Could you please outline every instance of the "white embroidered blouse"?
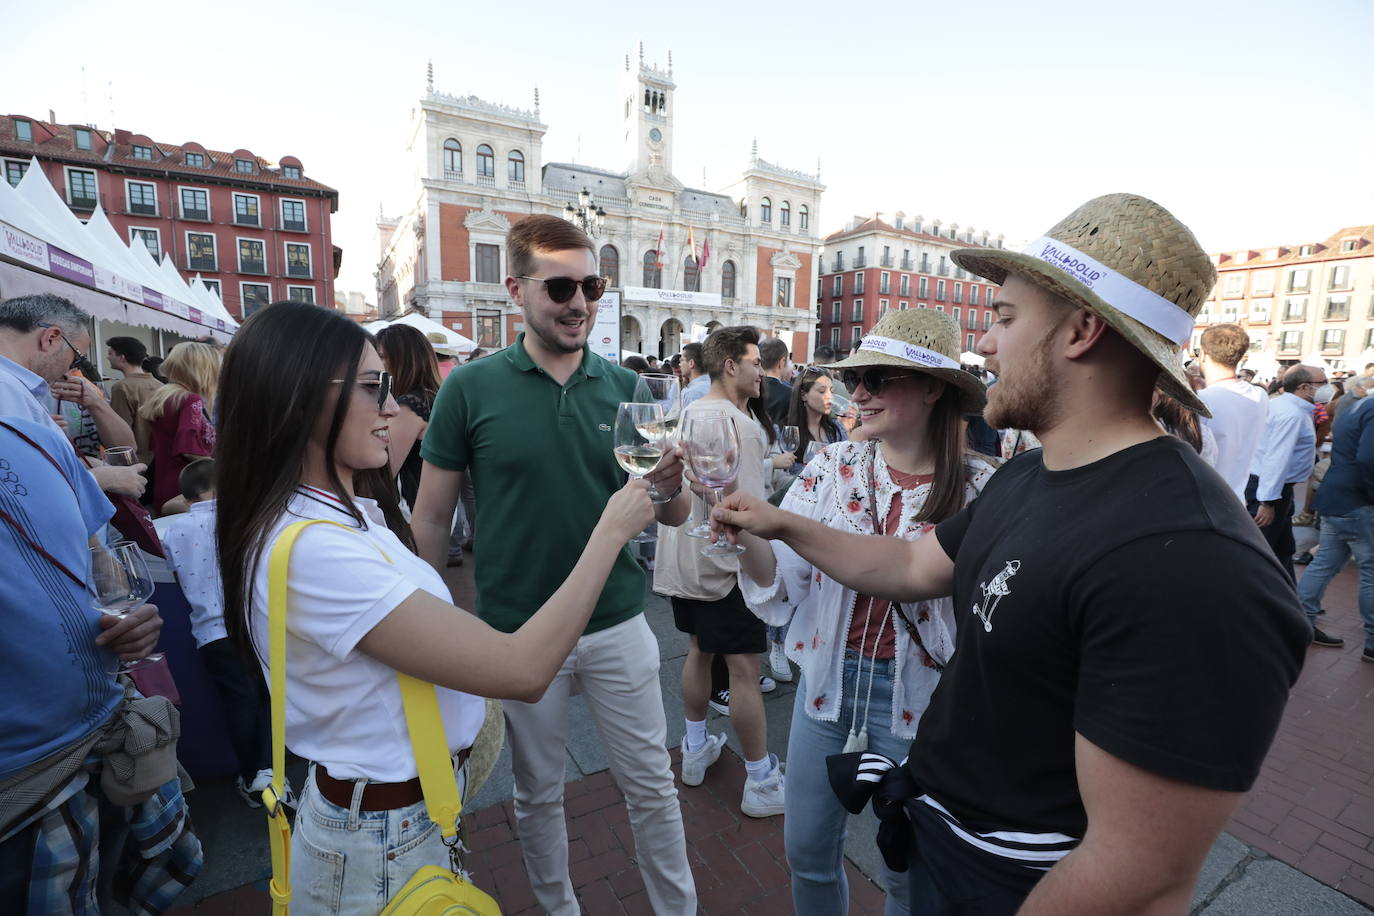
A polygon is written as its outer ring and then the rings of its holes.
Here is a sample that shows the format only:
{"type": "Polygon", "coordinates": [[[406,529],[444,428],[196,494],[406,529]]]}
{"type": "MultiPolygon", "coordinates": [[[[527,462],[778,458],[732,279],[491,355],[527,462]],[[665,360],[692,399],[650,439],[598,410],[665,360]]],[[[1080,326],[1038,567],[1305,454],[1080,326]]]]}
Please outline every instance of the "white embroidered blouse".
{"type": "MultiPolygon", "coordinates": [[[[771,541],[777,569],[773,583],[757,584],[741,569],[739,583],[746,602],[755,615],[773,627],[789,625],[785,643],[787,656],[798,663],[805,677],[807,714],[820,721],[837,721],[842,704],[842,674],[845,650],[857,593],[816,569],[781,541],[771,541]]],[[[844,531],[873,534],[873,514],[869,509],[869,442],[837,442],[827,447],[806,466],[782,502],[782,508],[844,531]]],[[[912,739],[939,676],[930,658],[897,623],[892,720],[895,736],[912,739]]],[[[932,531],[934,524],[914,521],[931,489],[928,483],[903,491],[897,487],[878,448],[873,468],[878,518],[886,518],[896,494],[902,493],[900,524],[892,534],[911,541],[932,531]]],[[[955,621],[951,597],[946,597],[902,605],[903,612],[913,621],[927,650],[943,666],[954,652],[955,621]]],[[[986,457],[972,452],[965,455],[965,505],[977,495],[996,468],[986,457]]]]}

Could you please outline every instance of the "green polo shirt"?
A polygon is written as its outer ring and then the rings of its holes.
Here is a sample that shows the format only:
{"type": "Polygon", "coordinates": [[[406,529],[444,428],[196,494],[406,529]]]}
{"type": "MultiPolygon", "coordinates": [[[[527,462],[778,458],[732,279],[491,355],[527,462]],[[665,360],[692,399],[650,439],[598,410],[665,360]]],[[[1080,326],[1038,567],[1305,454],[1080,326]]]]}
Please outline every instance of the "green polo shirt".
{"type": "MultiPolygon", "coordinates": [[[[507,633],[516,630],[539,609],[563,583],[577,562],[610,496],[624,485],[625,476],[613,456],[613,429],[619,403],[632,400],[637,375],[585,350],[582,364],[562,386],[529,358],[522,333],[513,346],[450,372],[437,397],[420,451],[424,460],[444,469],[471,472],[477,505],[475,550],[477,614],[490,625],[507,633]]],[[[620,623],[642,612],[645,586],[644,574],[627,546],[621,550],[585,632],[595,632],[620,623]]]]}

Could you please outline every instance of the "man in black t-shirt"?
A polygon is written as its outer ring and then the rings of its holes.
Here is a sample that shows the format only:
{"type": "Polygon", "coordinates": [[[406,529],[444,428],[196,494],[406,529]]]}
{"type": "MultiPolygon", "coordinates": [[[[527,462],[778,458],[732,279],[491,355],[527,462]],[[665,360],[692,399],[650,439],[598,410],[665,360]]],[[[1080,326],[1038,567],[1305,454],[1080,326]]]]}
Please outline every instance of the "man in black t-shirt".
{"type": "MultiPolygon", "coordinates": [[[[734,494],[713,514],[716,525],[783,540],[818,568],[859,592],[909,601],[952,593],[958,622],[956,649],[913,741],[907,769],[919,790],[905,805],[915,833],[910,870],[912,912],[1044,913],[1185,912],[1205,855],[1260,769],[1311,637],[1288,579],[1229,486],[1188,447],[1162,433],[1149,414],[1155,387],[1202,415],[1208,413],[1189,385],[1179,356],[1216,273],[1190,231],[1151,200],[1118,193],[1087,202],[1021,253],[995,249],[956,250],[955,263],[1002,286],[997,302],[998,323],[980,342],[980,353],[999,359],[999,383],[990,388],[985,416],[992,426],[1031,430],[1044,445],[1008,461],[971,505],[914,543],[842,533],[793,516],[743,494],[734,494]]],[[[857,390],[855,400],[880,409],[879,400],[857,390]]]]}

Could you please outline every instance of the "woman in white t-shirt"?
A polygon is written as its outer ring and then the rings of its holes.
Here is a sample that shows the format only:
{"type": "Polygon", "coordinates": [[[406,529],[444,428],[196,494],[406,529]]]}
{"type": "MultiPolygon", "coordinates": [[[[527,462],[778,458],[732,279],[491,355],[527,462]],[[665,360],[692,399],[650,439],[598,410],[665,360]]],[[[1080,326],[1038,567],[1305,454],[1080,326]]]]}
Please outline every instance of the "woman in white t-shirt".
{"type": "Polygon", "coordinates": [[[292,751],[313,763],[295,822],[292,844],[294,902],[303,912],[376,913],[423,864],[447,864],[447,852],[424,806],[396,675],[398,671],[436,684],[446,738],[461,763],[484,718],[483,696],[534,701],[541,696],[584,628],[615,559],[627,540],[653,518],[643,482],[632,483],[611,498],[577,565],[563,586],[516,633],[502,634],[454,605],[439,574],[414,553],[388,470],[388,423],[398,412],[383,365],[367,332],[338,313],[311,305],[281,302],[253,316],[238,332],[223,361],[217,464],[218,542],[228,635],[254,650],[267,675],[268,555],[282,529],[301,519],[327,519],[347,526],[317,525],[305,529],[294,546],[288,578],[286,740],[292,751]]]}

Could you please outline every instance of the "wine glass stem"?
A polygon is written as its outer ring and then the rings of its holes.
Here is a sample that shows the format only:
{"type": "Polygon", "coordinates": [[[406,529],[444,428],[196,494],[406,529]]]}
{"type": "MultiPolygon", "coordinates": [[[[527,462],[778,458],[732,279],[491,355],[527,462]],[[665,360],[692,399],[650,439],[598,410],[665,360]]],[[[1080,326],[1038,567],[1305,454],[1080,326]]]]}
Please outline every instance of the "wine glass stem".
{"type": "MultiPolygon", "coordinates": [[[[723,499],[723,487],[713,487],[712,490],[715,505],[718,507],[723,499]]],[[[716,546],[724,547],[728,545],[723,529],[719,534],[715,542],[716,546]]],[[[708,511],[707,516],[708,525],[709,524],[710,514],[708,511]]]]}

